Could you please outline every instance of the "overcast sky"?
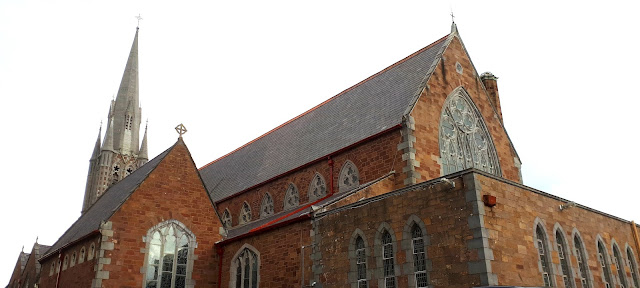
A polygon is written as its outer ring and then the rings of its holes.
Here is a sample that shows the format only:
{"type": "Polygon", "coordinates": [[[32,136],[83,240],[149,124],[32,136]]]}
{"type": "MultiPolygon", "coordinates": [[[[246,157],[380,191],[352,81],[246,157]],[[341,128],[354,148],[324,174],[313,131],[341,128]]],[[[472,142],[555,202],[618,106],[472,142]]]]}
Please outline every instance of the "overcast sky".
{"type": "Polygon", "coordinates": [[[0,285],[7,285],[22,245],[28,253],[38,235],[40,243],[52,245],[80,215],[89,161],[101,121],[106,122],[109,103],[117,92],[136,27],[135,15],[141,14],[139,42],[140,92],[143,121],[149,120],[149,157],[154,157],[176,141],[175,125],[183,122],[189,132],[183,137],[199,167],[225,154],[449,33],[452,9],[461,36],[478,72],[492,71],[498,78],[504,123],[522,161],[524,184],[625,219],[640,221],[637,210],[640,188],[634,183],[640,161],[638,135],[640,94],[635,87],[640,78],[639,1],[616,1],[518,1],[316,1],[32,1],[1,0],[0,7],[0,122],[4,126],[0,148],[4,153],[0,167],[0,218],[4,222],[0,242],[0,285]]]}

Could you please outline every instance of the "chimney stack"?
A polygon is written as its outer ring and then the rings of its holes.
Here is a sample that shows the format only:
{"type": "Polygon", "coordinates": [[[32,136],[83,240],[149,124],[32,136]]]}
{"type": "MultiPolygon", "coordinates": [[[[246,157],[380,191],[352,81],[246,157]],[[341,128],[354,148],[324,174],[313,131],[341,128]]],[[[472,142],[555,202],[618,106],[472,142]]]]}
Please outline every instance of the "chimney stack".
{"type": "Polygon", "coordinates": [[[489,96],[490,100],[492,104],[495,108],[501,122],[503,121],[498,90],[497,81],[498,77],[497,77],[490,72],[483,72],[480,77],[482,81],[489,96]]]}

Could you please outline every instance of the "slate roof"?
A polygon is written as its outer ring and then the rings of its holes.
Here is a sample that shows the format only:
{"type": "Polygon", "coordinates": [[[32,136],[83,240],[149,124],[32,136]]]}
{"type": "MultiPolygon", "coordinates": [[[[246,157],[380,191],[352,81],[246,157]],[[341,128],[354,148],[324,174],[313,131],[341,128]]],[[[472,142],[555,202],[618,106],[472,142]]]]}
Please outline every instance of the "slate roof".
{"type": "Polygon", "coordinates": [[[448,42],[446,36],[344,91],[323,103],[234,151],[200,168],[200,172],[213,201],[216,202],[296,168],[385,131],[402,123],[402,118],[409,107],[415,104],[415,100],[429,74],[448,42]]]}
{"type": "Polygon", "coordinates": [[[175,146],[175,144],[157,156],[111,187],[83,214],[80,217],[58,240],[46,253],[43,257],[47,257],[48,255],[57,251],[61,248],[68,244],[78,240],[94,231],[99,229],[101,222],[110,218],[113,214],[129,197],[175,146]]]}

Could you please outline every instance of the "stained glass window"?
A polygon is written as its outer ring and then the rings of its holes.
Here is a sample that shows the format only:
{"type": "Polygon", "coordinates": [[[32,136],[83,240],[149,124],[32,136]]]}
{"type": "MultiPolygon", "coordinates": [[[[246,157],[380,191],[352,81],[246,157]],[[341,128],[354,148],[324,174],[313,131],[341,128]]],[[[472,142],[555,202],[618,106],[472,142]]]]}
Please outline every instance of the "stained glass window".
{"type": "Polygon", "coordinates": [[[575,253],[580,274],[579,275],[581,278],[581,283],[583,288],[587,288],[591,287],[590,282],[588,275],[588,269],[585,256],[583,245],[580,237],[576,234],[574,238],[575,253]]]}
{"type": "Polygon", "coordinates": [[[287,210],[298,206],[299,204],[299,193],[295,185],[291,183],[289,185],[285,194],[284,209],[285,210],[287,210]]]}
{"type": "Polygon", "coordinates": [[[357,274],[358,288],[367,288],[366,269],[366,253],[364,240],[359,235],[356,239],[355,243],[357,274]]]}
{"type": "Polygon", "coordinates": [[[542,275],[544,286],[549,287],[553,287],[553,284],[551,280],[551,275],[552,277],[550,263],[548,248],[546,244],[546,235],[542,228],[538,225],[536,228],[536,240],[539,259],[542,269],[542,275]]]}
{"type": "Polygon", "coordinates": [[[424,245],[424,241],[423,234],[421,229],[418,225],[414,223],[411,230],[412,236],[412,247],[413,253],[414,267],[415,279],[416,287],[428,287],[428,279],[426,269],[426,255],[424,245]]]}
{"type": "Polygon", "coordinates": [[[225,209],[225,210],[222,216],[222,223],[225,228],[231,228],[232,226],[232,220],[231,215],[228,209],[225,209]]]}
{"type": "Polygon", "coordinates": [[[566,249],[566,244],[564,238],[558,229],[556,232],[556,240],[561,269],[560,271],[565,287],[570,288],[575,287],[574,282],[572,278],[569,263],[569,254],[564,252],[570,251],[566,249]]]}
{"type": "Polygon", "coordinates": [[[624,269],[624,263],[617,245],[613,244],[613,252],[615,265],[617,270],[618,276],[620,279],[622,287],[627,287],[627,281],[624,269]]]}
{"type": "Polygon", "coordinates": [[[173,222],[165,224],[151,230],[149,235],[147,255],[147,270],[145,278],[146,288],[184,288],[186,284],[187,270],[189,254],[189,248],[190,236],[181,226],[173,222]]]}
{"type": "Polygon", "coordinates": [[[470,98],[463,89],[459,89],[448,97],[445,102],[441,113],[439,143],[443,173],[444,175],[470,168],[475,168],[495,175],[500,176],[501,174],[496,150],[482,116],[470,98]]]}
{"type": "Polygon", "coordinates": [[[604,274],[604,278],[603,281],[605,282],[605,286],[606,288],[610,288],[612,283],[611,274],[609,263],[607,257],[606,251],[602,242],[598,241],[597,246],[599,263],[604,274]]]}
{"type": "Polygon", "coordinates": [[[273,200],[270,194],[269,193],[265,193],[262,203],[260,211],[260,217],[265,217],[274,214],[274,205],[273,200]]]}
{"type": "Polygon", "coordinates": [[[259,275],[258,271],[259,267],[259,259],[256,253],[251,250],[247,248],[243,248],[243,249],[237,257],[233,262],[235,267],[232,267],[232,271],[235,271],[235,285],[231,286],[238,288],[258,288],[258,279],[259,275]]]}
{"type": "Polygon", "coordinates": [[[359,174],[357,168],[351,161],[347,161],[343,166],[340,173],[339,180],[339,191],[342,192],[350,190],[359,186],[359,174]]]}
{"type": "Polygon", "coordinates": [[[382,251],[384,278],[385,288],[395,288],[396,286],[395,276],[394,259],[393,241],[391,235],[386,229],[382,235],[382,251]]]}
{"type": "Polygon", "coordinates": [[[249,205],[247,204],[249,203],[244,202],[242,207],[239,220],[239,224],[245,224],[251,221],[251,210],[249,205]]]}
{"type": "Polygon", "coordinates": [[[632,280],[635,288],[640,288],[640,286],[638,278],[638,268],[636,264],[634,255],[630,247],[628,247],[627,250],[627,254],[628,264],[631,271],[632,280]]]}
{"type": "Polygon", "coordinates": [[[314,201],[325,196],[327,188],[324,179],[320,176],[321,175],[316,173],[310,184],[309,191],[309,197],[310,201],[314,201]]]}

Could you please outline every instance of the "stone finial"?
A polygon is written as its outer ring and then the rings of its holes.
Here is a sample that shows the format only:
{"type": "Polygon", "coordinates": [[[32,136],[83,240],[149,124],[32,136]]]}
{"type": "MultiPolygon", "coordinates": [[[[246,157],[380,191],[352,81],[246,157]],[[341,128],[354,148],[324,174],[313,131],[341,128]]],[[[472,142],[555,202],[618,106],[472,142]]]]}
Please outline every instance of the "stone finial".
{"type": "Polygon", "coordinates": [[[175,127],[175,129],[179,135],[179,136],[181,139],[183,134],[184,135],[187,131],[186,127],[181,123],[180,125],[179,123],[179,125],[175,127]]]}
{"type": "Polygon", "coordinates": [[[495,76],[495,75],[488,71],[483,73],[480,76],[481,80],[489,79],[490,80],[496,80],[499,78],[495,76]]]}

